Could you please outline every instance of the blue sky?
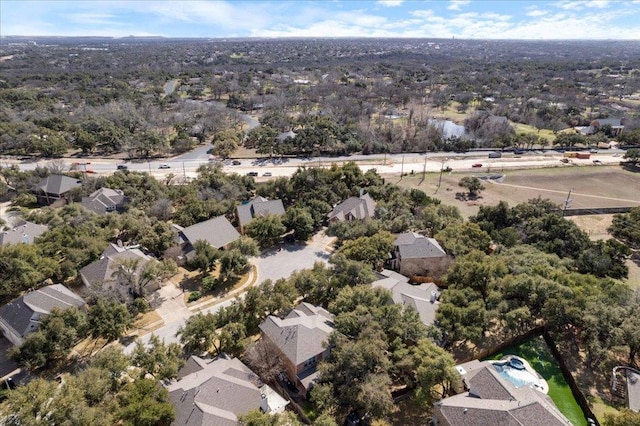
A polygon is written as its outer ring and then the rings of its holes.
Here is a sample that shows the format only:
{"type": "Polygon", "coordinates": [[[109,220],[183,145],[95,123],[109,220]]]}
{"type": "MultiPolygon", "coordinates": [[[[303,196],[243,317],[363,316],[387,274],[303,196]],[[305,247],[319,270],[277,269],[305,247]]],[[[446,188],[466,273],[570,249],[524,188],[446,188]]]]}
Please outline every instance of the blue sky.
{"type": "Polygon", "coordinates": [[[539,1],[442,0],[329,0],[307,1],[282,0],[268,1],[229,0],[173,1],[140,0],[136,1],[91,0],[57,1],[0,0],[0,35],[114,36],[217,37],[420,37],[482,39],[627,39],[640,40],[640,0],[561,0],[539,1]]]}

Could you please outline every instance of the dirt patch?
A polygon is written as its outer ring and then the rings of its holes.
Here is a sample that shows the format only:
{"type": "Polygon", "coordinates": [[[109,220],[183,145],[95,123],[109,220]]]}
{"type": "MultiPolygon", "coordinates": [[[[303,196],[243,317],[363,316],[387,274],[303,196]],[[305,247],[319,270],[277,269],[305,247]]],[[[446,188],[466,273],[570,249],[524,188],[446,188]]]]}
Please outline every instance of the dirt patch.
{"type": "Polygon", "coordinates": [[[573,222],[588,234],[591,240],[610,239],[611,237],[607,230],[610,225],[611,227],[613,216],[615,215],[609,214],[603,214],[600,215],[570,216],[566,218],[573,222]]]}

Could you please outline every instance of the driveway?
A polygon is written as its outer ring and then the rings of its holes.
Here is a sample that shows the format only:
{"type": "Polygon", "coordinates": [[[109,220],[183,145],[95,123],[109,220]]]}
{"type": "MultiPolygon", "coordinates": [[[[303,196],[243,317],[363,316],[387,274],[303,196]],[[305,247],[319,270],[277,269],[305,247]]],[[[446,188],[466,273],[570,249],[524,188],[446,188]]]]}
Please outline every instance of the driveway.
{"type": "MultiPolygon", "coordinates": [[[[253,262],[257,268],[258,276],[255,282],[260,283],[267,279],[275,281],[281,278],[287,278],[296,270],[312,268],[316,261],[327,263],[333,246],[334,238],[326,236],[322,230],[306,244],[284,244],[281,249],[269,251],[258,258],[252,258],[253,262]]],[[[159,291],[162,303],[156,310],[164,320],[165,325],[148,334],[141,336],[140,340],[144,343],[148,343],[152,333],[158,336],[166,343],[179,342],[176,333],[189,317],[199,312],[204,314],[216,312],[223,307],[231,305],[235,299],[229,299],[204,309],[200,310],[184,306],[181,291],[174,284],[169,283],[159,291]]],[[[124,347],[125,354],[130,354],[135,347],[135,341],[124,347]]],[[[241,297],[244,295],[244,291],[237,296],[241,297]]]]}

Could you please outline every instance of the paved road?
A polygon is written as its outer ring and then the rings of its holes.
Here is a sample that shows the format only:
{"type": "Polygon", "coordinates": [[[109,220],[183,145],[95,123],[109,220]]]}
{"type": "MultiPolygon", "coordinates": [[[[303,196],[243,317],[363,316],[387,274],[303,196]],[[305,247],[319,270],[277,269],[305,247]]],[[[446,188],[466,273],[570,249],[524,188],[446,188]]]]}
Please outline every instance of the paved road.
{"type": "MultiPolygon", "coordinates": [[[[327,262],[332,248],[333,238],[325,236],[322,231],[313,237],[307,245],[297,244],[284,245],[282,250],[274,250],[252,260],[257,267],[258,275],[256,282],[260,283],[267,279],[276,280],[289,277],[294,271],[313,267],[316,261],[327,262]]],[[[165,325],[148,334],[143,335],[140,339],[144,344],[148,343],[152,333],[157,335],[167,343],[178,342],[179,338],[175,335],[188,318],[200,311],[204,314],[216,312],[220,309],[233,303],[234,299],[230,299],[199,311],[195,310],[190,310],[184,305],[181,292],[172,282],[158,291],[162,304],[155,311],[165,320],[165,325]]],[[[137,343],[133,342],[124,348],[124,352],[130,354],[134,349],[137,343]]],[[[238,297],[244,296],[243,291],[238,297]]]]}

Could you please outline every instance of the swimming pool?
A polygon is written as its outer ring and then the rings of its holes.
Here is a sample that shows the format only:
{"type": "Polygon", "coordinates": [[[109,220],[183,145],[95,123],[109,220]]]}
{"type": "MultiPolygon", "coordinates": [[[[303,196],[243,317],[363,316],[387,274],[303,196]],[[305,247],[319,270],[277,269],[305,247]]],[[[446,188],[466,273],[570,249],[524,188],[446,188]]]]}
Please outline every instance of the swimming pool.
{"type": "Polygon", "coordinates": [[[547,388],[546,384],[531,368],[527,368],[526,361],[514,356],[510,356],[499,361],[491,361],[491,362],[498,373],[505,379],[514,385],[514,387],[519,388],[525,386],[531,386],[545,393],[547,388]]]}

